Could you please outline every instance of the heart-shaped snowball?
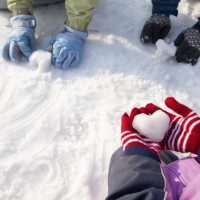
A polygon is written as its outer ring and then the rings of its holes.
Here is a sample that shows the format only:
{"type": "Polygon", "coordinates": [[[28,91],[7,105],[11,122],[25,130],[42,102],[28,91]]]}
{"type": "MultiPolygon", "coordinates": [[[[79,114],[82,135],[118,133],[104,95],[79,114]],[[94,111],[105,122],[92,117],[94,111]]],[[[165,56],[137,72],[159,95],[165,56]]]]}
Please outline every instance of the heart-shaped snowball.
{"type": "Polygon", "coordinates": [[[132,124],[133,126],[139,133],[152,140],[152,141],[159,142],[163,140],[165,135],[169,128],[169,124],[170,120],[169,116],[167,114],[160,110],[158,110],[151,115],[141,114],[136,115],[134,119],[132,124]]]}

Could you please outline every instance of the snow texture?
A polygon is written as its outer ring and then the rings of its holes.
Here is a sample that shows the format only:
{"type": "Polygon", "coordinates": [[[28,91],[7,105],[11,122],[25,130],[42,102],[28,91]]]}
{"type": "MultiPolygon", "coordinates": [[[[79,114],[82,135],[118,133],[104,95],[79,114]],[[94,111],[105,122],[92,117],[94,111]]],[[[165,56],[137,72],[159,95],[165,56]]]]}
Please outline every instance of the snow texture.
{"type": "Polygon", "coordinates": [[[34,52],[33,53],[29,59],[29,66],[31,67],[35,67],[37,68],[39,73],[42,72],[49,72],[51,69],[51,53],[43,50],[38,50],[34,52]]]}
{"type": "Polygon", "coordinates": [[[159,110],[150,115],[148,115],[143,113],[136,115],[133,121],[133,127],[141,134],[145,136],[153,141],[157,142],[161,142],[164,138],[165,135],[169,128],[169,125],[170,119],[167,114],[160,110],[159,110]]]}
{"type": "Polygon", "coordinates": [[[156,43],[157,50],[155,54],[155,57],[161,60],[166,61],[168,59],[169,59],[175,55],[176,49],[175,45],[173,43],[169,44],[165,42],[166,41],[160,39],[160,41],[159,39],[156,43]]]}
{"type": "MultiPolygon", "coordinates": [[[[94,200],[103,200],[107,193],[107,181],[108,169],[111,155],[121,145],[120,138],[120,118],[123,113],[129,111],[136,106],[143,106],[147,103],[151,102],[164,107],[163,102],[167,96],[173,96],[194,109],[198,112],[200,111],[200,95],[199,91],[200,79],[200,62],[195,67],[185,64],[178,64],[173,57],[164,61],[161,55],[156,57],[156,46],[142,44],[139,40],[140,33],[144,22],[151,14],[151,0],[129,0],[101,0],[94,13],[94,17],[90,27],[89,38],[85,45],[82,64],[77,68],[61,71],[45,64],[49,62],[49,58],[47,54],[42,62],[33,56],[31,61],[33,65],[25,63],[16,65],[0,60],[0,171],[0,200],[67,200],[71,199],[94,200]],[[41,66],[44,60],[45,67],[41,66]]],[[[66,15],[64,4],[58,4],[44,7],[36,8],[35,13],[37,20],[37,48],[45,50],[52,35],[56,33],[64,23],[66,15]]],[[[189,9],[187,1],[182,1],[179,8],[180,12],[178,18],[172,17],[172,29],[165,41],[169,45],[181,31],[194,24],[197,11],[189,9]]],[[[11,30],[8,24],[9,13],[1,10],[0,15],[1,20],[0,29],[0,45],[4,42],[11,30]]],[[[162,53],[162,44],[159,49],[162,53]]]]}

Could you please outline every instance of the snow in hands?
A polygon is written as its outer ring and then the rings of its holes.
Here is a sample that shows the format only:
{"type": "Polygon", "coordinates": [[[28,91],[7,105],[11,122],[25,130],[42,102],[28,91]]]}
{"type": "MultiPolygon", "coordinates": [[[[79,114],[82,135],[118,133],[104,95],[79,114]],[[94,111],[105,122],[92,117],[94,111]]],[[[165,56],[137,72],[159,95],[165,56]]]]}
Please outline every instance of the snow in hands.
{"type": "Polygon", "coordinates": [[[133,127],[141,134],[145,136],[153,141],[157,142],[161,142],[165,136],[165,135],[169,128],[170,119],[167,114],[160,110],[157,111],[151,115],[148,115],[143,113],[136,115],[133,121],[133,127]]]}

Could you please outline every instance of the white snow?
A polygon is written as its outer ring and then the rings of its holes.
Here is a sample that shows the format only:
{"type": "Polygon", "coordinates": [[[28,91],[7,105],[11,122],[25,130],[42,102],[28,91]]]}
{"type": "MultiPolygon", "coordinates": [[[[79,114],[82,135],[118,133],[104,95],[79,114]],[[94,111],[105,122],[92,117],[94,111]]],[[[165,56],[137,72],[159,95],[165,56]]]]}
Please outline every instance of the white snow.
{"type": "MultiPolygon", "coordinates": [[[[173,57],[164,61],[161,56],[156,57],[157,46],[141,44],[139,37],[144,22],[151,14],[151,4],[150,0],[143,1],[139,0],[102,0],[95,11],[93,20],[91,24],[89,37],[84,50],[83,61],[80,67],[65,71],[61,71],[47,66],[42,70],[40,61],[31,66],[27,63],[16,65],[0,60],[0,200],[67,200],[71,199],[94,200],[103,200],[107,193],[107,181],[108,169],[111,155],[121,145],[120,138],[120,118],[123,112],[129,112],[133,106],[143,106],[147,103],[153,102],[159,106],[164,106],[164,99],[168,96],[172,96],[199,112],[200,98],[199,88],[200,82],[200,62],[195,67],[185,64],[178,64],[173,57]]],[[[45,49],[52,34],[57,32],[65,20],[65,11],[64,4],[37,8],[35,14],[38,21],[37,32],[38,49],[45,49]]],[[[172,17],[172,29],[166,40],[167,44],[171,44],[180,31],[194,24],[195,13],[188,12],[187,5],[184,0],[180,6],[180,14],[178,18],[172,17]]],[[[1,22],[0,27],[0,42],[2,45],[10,31],[8,24],[9,13],[0,11],[1,22]]]]}
{"type": "Polygon", "coordinates": [[[159,39],[156,43],[157,50],[155,54],[155,58],[157,58],[161,60],[166,61],[166,60],[171,58],[175,55],[176,49],[175,45],[173,43],[169,44],[163,40],[159,39]]]}
{"type": "Polygon", "coordinates": [[[29,59],[29,66],[32,67],[36,67],[39,73],[42,72],[47,72],[51,70],[51,53],[43,50],[38,50],[34,52],[33,53],[29,59]]]}
{"type": "Polygon", "coordinates": [[[150,115],[149,115],[142,113],[135,116],[133,122],[133,127],[141,134],[145,136],[153,141],[157,142],[161,142],[164,138],[165,135],[169,128],[169,125],[170,119],[167,114],[160,110],[159,110],[150,115]]]}

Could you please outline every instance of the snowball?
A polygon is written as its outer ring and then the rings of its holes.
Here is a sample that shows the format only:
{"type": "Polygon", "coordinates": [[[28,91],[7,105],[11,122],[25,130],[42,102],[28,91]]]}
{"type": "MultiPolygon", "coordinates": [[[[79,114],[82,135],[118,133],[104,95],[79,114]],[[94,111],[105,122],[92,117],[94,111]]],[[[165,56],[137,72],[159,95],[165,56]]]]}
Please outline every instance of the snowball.
{"type": "Polygon", "coordinates": [[[168,115],[162,111],[160,110],[157,111],[151,115],[141,114],[136,115],[133,121],[133,127],[141,134],[145,136],[153,141],[158,142],[162,141],[165,135],[169,128],[169,124],[170,120],[168,115]]]}
{"type": "Polygon", "coordinates": [[[51,53],[46,51],[40,50],[34,52],[33,53],[29,59],[29,65],[32,66],[37,67],[39,72],[48,72],[50,70],[51,64],[51,53]]]}
{"type": "Polygon", "coordinates": [[[176,49],[176,48],[173,43],[171,44],[166,43],[164,40],[159,39],[156,43],[157,50],[156,53],[155,57],[165,61],[166,59],[175,55],[176,49]]]}

